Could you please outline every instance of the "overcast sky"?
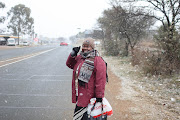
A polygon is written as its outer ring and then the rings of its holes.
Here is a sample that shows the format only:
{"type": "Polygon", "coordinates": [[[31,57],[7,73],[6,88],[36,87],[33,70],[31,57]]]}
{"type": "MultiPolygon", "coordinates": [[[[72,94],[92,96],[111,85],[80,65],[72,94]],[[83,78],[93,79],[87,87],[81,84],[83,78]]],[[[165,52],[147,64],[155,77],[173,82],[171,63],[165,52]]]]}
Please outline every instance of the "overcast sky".
{"type": "Polygon", "coordinates": [[[20,4],[24,4],[25,6],[30,8],[32,12],[31,15],[34,19],[35,25],[35,31],[39,34],[37,35],[42,35],[48,37],[68,37],[68,36],[77,34],[79,31],[83,31],[86,29],[92,29],[95,25],[97,21],[97,20],[102,14],[103,10],[104,10],[110,7],[109,2],[109,0],[0,0],[2,2],[6,4],[6,8],[2,11],[10,10],[10,8],[16,5],[20,4]]]}

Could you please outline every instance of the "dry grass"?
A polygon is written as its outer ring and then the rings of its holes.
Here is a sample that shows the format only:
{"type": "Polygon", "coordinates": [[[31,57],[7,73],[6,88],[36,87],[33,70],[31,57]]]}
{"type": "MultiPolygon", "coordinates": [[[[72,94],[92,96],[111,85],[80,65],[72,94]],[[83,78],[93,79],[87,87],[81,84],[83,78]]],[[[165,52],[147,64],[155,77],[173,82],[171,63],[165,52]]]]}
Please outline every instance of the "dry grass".
{"type": "MultiPolygon", "coordinates": [[[[108,64],[109,68],[110,67],[112,72],[121,79],[121,91],[122,91],[118,98],[122,100],[130,100],[134,102],[137,102],[136,107],[132,107],[131,113],[133,114],[133,118],[136,120],[176,120],[180,119],[179,113],[180,109],[180,85],[179,87],[180,81],[180,76],[176,75],[172,77],[167,78],[163,78],[162,76],[145,75],[141,68],[137,65],[133,67],[131,62],[131,58],[130,57],[120,58],[122,57],[103,56],[103,57],[108,64]]],[[[103,55],[103,50],[102,52],[100,48],[98,48],[101,52],[103,55]]]]}
{"type": "Polygon", "coordinates": [[[143,41],[139,43],[139,46],[149,47],[152,48],[156,48],[157,46],[155,42],[151,41],[143,41]]]}

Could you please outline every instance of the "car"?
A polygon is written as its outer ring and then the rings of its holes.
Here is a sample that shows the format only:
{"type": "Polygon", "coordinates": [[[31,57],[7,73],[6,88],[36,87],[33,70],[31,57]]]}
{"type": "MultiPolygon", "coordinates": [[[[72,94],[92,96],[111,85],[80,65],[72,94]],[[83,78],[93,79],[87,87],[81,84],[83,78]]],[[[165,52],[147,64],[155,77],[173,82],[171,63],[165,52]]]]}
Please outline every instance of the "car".
{"type": "Polygon", "coordinates": [[[0,36],[0,45],[6,45],[6,39],[5,38],[1,38],[0,36]]]}
{"type": "Polygon", "coordinates": [[[29,46],[29,43],[24,41],[23,44],[23,46],[29,46]]]}
{"type": "Polygon", "coordinates": [[[16,40],[13,38],[9,38],[7,41],[7,46],[15,46],[16,44],[16,40]]]}
{"type": "Polygon", "coordinates": [[[61,41],[60,46],[68,46],[68,43],[64,42],[62,42],[61,41]]]}

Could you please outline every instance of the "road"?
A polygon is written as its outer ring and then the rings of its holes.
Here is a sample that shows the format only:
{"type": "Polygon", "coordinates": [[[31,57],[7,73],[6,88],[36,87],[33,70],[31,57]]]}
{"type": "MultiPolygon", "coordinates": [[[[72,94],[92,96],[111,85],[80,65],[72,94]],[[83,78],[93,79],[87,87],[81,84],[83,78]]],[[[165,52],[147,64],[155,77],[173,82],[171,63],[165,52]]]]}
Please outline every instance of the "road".
{"type": "Polygon", "coordinates": [[[71,120],[72,118],[74,106],[71,102],[71,84],[72,70],[68,68],[65,63],[68,56],[71,50],[71,46],[40,46],[38,47],[30,47],[0,50],[0,120],[71,120]]]}

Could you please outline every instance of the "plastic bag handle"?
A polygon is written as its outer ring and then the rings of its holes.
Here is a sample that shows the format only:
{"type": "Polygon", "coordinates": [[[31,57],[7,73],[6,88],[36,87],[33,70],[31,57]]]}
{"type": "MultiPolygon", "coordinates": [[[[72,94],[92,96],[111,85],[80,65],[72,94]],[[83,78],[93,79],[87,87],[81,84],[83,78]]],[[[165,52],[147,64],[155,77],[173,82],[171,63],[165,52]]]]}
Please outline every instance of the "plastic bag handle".
{"type": "MultiPolygon", "coordinates": [[[[105,117],[103,115],[103,102],[101,102],[102,110],[101,115],[103,116],[101,117],[105,117]]],[[[91,110],[90,115],[93,110],[94,110],[96,102],[95,102],[91,110]]]]}

